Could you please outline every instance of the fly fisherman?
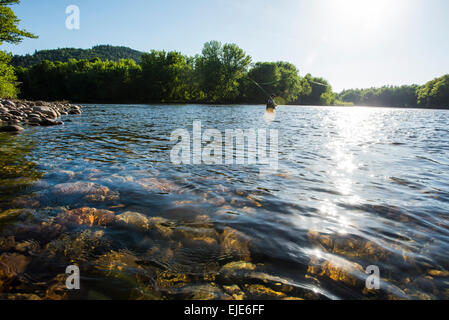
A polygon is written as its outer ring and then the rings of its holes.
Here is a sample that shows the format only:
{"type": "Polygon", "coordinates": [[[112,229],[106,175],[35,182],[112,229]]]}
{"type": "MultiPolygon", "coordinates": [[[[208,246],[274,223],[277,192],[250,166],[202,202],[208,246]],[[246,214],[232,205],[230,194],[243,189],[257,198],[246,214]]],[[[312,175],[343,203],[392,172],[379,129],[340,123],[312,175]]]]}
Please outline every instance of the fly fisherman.
{"type": "Polygon", "coordinates": [[[276,96],[273,93],[268,100],[267,105],[267,110],[269,110],[273,111],[276,107],[275,101],[274,100],[276,96]]]}

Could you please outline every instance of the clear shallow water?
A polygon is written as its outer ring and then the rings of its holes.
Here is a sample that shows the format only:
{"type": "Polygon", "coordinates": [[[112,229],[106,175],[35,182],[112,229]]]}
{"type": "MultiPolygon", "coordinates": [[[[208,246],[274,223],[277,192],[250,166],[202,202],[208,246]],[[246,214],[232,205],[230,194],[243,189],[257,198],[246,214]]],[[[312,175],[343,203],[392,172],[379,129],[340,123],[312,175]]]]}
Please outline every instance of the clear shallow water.
{"type": "Polygon", "coordinates": [[[406,299],[449,298],[449,204],[449,115],[448,111],[362,108],[279,107],[274,122],[264,121],[265,108],[258,106],[154,106],[88,105],[80,117],[72,116],[65,126],[50,128],[30,128],[18,136],[0,134],[1,189],[0,250],[3,266],[25,261],[19,276],[4,276],[0,286],[0,294],[35,294],[42,298],[124,298],[139,299],[244,298],[365,299],[406,299]],[[267,128],[279,130],[279,171],[261,177],[257,165],[232,166],[174,165],[170,162],[171,134],[175,129],[184,128],[191,131],[194,120],[202,120],[203,129],[250,129],[267,128]],[[68,294],[63,288],[65,267],[70,264],[78,265],[81,271],[82,289],[68,294]],[[371,291],[365,288],[365,269],[372,264],[380,268],[381,290],[371,291]]]}

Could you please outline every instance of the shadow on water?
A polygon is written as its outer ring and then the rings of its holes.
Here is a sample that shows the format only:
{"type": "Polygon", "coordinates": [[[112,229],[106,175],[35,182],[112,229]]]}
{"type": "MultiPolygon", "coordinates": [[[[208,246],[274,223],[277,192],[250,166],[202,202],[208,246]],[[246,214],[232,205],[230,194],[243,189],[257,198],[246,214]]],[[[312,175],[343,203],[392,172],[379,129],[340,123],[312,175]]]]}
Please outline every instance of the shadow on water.
{"type": "Polygon", "coordinates": [[[0,133],[0,210],[12,209],[13,206],[18,204],[17,199],[28,194],[32,185],[42,177],[42,173],[37,170],[37,166],[35,162],[29,160],[29,156],[34,149],[34,143],[22,135],[17,135],[0,133]]]}

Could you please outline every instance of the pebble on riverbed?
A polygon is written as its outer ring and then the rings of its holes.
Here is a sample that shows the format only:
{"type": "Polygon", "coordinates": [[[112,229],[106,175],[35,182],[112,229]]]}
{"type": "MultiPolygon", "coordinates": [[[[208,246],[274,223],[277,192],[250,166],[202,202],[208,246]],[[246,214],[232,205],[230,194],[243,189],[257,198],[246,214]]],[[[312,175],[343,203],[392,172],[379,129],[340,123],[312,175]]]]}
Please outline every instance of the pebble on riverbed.
{"type": "Polygon", "coordinates": [[[13,133],[22,131],[23,129],[21,125],[38,126],[54,126],[61,125],[64,123],[57,119],[63,115],[78,115],[82,113],[81,109],[79,106],[63,102],[48,102],[38,101],[34,102],[30,101],[4,99],[0,101],[0,132],[11,132],[13,133]]]}

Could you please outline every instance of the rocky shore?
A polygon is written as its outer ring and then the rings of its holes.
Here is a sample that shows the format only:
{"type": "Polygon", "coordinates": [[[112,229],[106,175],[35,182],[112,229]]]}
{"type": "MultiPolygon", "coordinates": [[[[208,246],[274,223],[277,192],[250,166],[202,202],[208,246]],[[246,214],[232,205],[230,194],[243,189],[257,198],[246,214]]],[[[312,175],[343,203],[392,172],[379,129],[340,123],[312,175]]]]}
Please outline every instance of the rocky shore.
{"type": "Polygon", "coordinates": [[[61,116],[68,115],[78,115],[82,113],[80,106],[75,105],[65,102],[26,101],[22,100],[2,99],[4,100],[0,100],[0,132],[19,132],[23,130],[23,126],[51,126],[62,125],[64,124],[60,119],[61,116]]]}

